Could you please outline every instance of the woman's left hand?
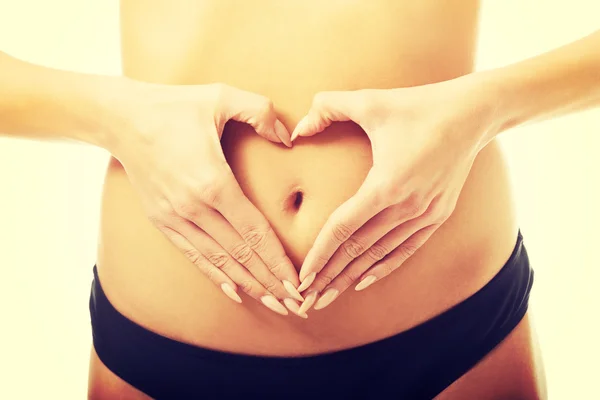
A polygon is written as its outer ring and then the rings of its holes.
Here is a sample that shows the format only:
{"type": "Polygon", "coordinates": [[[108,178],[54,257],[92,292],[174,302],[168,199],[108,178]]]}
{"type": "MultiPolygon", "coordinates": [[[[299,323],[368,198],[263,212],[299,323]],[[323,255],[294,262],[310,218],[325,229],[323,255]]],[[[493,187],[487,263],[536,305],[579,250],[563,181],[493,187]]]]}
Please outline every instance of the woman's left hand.
{"type": "Polygon", "coordinates": [[[353,121],[363,128],[372,144],[373,165],[357,193],[333,212],[318,235],[300,270],[301,291],[305,291],[305,299],[300,312],[304,312],[314,304],[317,310],[328,305],[352,284],[359,282],[355,289],[361,290],[388,275],[414,254],[449,217],[454,209],[477,153],[491,140],[493,107],[483,100],[489,98],[477,80],[469,75],[452,80],[428,85],[396,89],[368,89],[344,92],[321,92],[315,96],[310,111],[296,126],[291,138],[316,135],[334,121],[353,121]]]}

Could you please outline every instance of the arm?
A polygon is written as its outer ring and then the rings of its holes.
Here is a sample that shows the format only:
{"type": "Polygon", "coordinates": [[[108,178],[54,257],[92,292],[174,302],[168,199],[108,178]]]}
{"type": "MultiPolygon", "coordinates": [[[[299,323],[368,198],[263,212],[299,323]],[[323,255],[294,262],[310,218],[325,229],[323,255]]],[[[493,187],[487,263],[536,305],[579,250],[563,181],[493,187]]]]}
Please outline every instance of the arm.
{"type": "Polygon", "coordinates": [[[584,38],[543,54],[505,67],[473,74],[472,78],[483,83],[479,86],[488,94],[482,97],[490,103],[494,111],[493,121],[495,128],[487,131],[482,142],[486,143],[500,133],[513,127],[535,121],[543,120],[600,105],[600,30],[584,38]]]}
{"type": "Polygon", "coordinates": [[[219,141],[226,121],[232,119],[249,124],[262,136],[272,141],[289,143],[289,134],[277,117],[271,102],[265,97],[221,84],[171,86],[141,82],[123,77],[110,77],[55,70],[19,61],[0,52],[0,131],[10,135],[42,139],[71,139],[89,143],[109,150],[122,164],[132,185],[140,196],[144,210],[150,220],[179,250],[232,300],[240,302],[239,289],[277,313],[288,315],[280,299],[292,310],[298,308],[296,301],[303,299],[296,289],[299,283],[296,271],[265,217],[244,195],[225,159],[219,141]]]}
{"type": "Polygon", "coordinates": [[[130,89],[131,83],[127,78],[84,74],[53,69],[31,64],[14,58],[0,51],[0,134],[40,139],[71,139],[110,149],[115,140],[114,132],[124,132],[117,127],[123,122],[110,109],[120,109],[114,105],[121,102],[130,89]]]}
{"type": "Polygon", "coordinates": [[[367,89],[344,92],[322,92],[317,94],[308,113],[296,126],[291,139],[317,134],[334,121],[354,121],[363,128],[371,140],[373,155],[373,166],[357,193],[333,212],[318,235],[303,264],[300,274],[300,291],[305,291],[306,299],[299,311],[304,312],[314,304],[316,310],[327,306],[354,282],[360,282],[354,290],[362,290],[393,272],[412,256],[451,215],[477,153],[499,133],[518,125],[600,105],[600,31],[542,55],[501,68],[469,74],[451,80],[420,86],[392,89],[367,89]]]}

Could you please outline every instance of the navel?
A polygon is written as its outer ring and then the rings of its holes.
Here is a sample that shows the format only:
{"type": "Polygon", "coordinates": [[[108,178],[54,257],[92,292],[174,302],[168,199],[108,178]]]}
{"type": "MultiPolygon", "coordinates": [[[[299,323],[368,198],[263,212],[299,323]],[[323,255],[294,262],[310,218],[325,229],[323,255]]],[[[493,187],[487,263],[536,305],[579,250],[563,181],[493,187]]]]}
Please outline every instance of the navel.
{"type": "Polygon", "coordinates": [[[285,210],[292,212],[298,212],[303,204],[305,195],[302,189],[298,188],[299,187],[294,187],[287,197],[285,201],[285,210]]]}

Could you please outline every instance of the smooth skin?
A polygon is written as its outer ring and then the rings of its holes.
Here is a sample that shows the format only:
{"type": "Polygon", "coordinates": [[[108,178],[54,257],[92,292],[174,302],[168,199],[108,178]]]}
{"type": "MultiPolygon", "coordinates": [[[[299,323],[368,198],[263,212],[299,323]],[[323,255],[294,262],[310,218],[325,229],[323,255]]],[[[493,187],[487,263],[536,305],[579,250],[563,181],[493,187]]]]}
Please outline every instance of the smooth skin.
{"type": "Polygon", "coordinates": [[[358,292],[392,273],[414,254],[451,215],[477,154],[498,134],[516,125],[597,106],[600,99],[600,30],[580,40],[540,56],[500,69],[474,73],[443,82],[409,88],[323,92],[317,94],[308,113],[295,127],[291,139],[316,135],[335,121],[353,121],[364,129],[372,144],[373,166],[356,194],[334,211],[322,229],[305,259],[300,272],[301,286],[306,298],[300,309],[301,314],[313,306],[318,310],[327,306],[353,284],[358,292]]]}

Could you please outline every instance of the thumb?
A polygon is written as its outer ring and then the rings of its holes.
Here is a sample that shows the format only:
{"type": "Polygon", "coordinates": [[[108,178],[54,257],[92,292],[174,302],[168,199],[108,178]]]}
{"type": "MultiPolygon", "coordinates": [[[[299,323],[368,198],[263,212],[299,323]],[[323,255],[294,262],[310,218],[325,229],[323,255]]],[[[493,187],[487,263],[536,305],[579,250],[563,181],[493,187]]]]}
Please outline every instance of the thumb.
{"type": "Polygon", "coordinates": [[[281,121],[278,120],[273,103],[269,98],[258,94],[241,90],[236,88],[230,87],[229,92],[223,102],[223,111],[227,120],[232,119],[236,121],[246,123],[253,127],[258,135],[270,141],[278,143],[282,143],[288,147],[292,146],[290,135],[288,131],[281,121]]]}
{"type": "Polygon", "coordinates": [[[320,92],[315,95],[310,109],[306,116],[300,120],[293,131],[291,138],[292,141],[301,136],[312,136],[322,131],[334,122],[340,122],[354,120],[355,123],[355,113],[357,102],[357,95],[356,91],[329,91],[327,92],[320,92]]]}

